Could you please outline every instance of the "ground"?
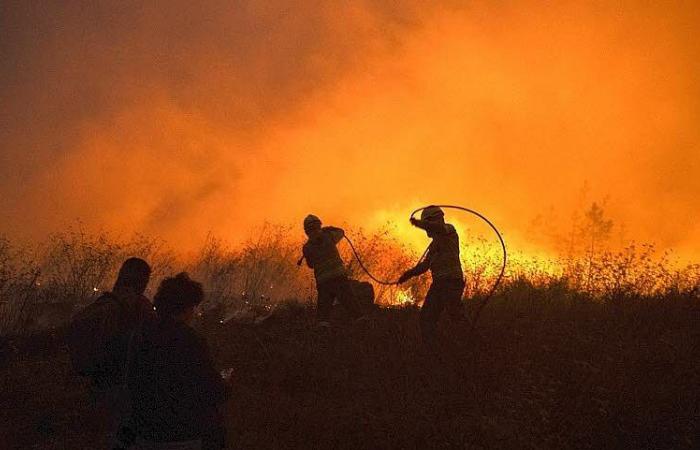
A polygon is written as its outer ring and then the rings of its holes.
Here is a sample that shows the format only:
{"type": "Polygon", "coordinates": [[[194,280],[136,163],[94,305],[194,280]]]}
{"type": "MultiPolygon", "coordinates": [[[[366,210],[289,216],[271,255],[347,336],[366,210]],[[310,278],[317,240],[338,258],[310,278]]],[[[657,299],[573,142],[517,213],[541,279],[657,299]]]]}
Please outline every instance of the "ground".
{"type": "MultiPolygon", "coordinates": [[[[313,309],[290,305],[260,325],[206,323],[201,329],[209,341],[218,365],[234,368],[235,396],[226,410],[232,448],[258,449],[365,448],[583,449],[626,448],[645,449],[700,448],[700,307],[696,298],[672,298],[613,304],[571,298],[560,302],[544,297],[504,295],[487,305],[474,334],[465,325],[442,322],[443,340],[437,355],[425,351],[419,340],[416,309],[380,309],[368,322],[345,323],[339,315],[332,330],[318,330],[313,327],[313,309]]],[[[0,412],[2,440],[9,449],[94,449],[101,433],[98,417],[91,415],[85,382],[71,373],[60,331],[6,341],[2,369],[3,408],[0,412]]]]}

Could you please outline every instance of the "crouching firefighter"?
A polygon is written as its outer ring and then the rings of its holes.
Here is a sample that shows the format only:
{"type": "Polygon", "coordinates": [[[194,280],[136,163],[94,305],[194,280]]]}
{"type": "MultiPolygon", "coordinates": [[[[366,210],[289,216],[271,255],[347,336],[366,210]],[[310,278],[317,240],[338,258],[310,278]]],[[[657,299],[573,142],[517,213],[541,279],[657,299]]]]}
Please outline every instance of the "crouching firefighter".
{"type": "Polygon", "coordinates": [[[414,268],[407,271],[400,277],[399,283],[403,283],[415,276],[420,275],[430,269],[432,277],[432,283],[428,291],[420,313],[420,327],[423,340],[426,345],[431,346],[435,343],[438,321],[443,310],[447,309],[451,318],[462,321],[466,318],[462,302],[462,297],[465,285],[460,259],[459,237],[455,229],[451,224],[445,223],[443,210],[436,206],[429,206],[422,211],[420,220],[411,217],[411,224],[424,230],[432,240],[428,248],[426,256],[414,268]]]}
{"type": "Polygon", "coordinates": [[[318,325],[324,327],[330,327],[330,315],[334,301],[336,298],[352,318],[358,318],[360,314],[354,298],[352,287],[346,273],[345,267],[336,246],[344,236],[344,231],[340,228],[328,226],[323,227],[320,219],[313,215],[308,215],[304,220],[304,230],[309,239],[303,246],[303,257],[306,261],[307,266],[313,269],[317,288],[317,303],[318,325]]]}

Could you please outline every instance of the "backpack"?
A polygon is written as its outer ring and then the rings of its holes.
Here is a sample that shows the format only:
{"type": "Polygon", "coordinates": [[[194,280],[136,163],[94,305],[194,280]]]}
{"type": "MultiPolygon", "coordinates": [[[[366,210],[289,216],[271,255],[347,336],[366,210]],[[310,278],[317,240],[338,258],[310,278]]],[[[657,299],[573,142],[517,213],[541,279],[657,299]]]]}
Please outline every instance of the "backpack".
{"type": "Polygon", "coordinates": [[[80,375],[89,377],[96,381],[118,375],[121,370],[121,355],[118,355],[118,343],[122,337],[127,320],[128,311],[127,306],[112,293],[105,293],[75,315],[69,327],[67,341],[72,366],[74,371],[80,375]]]}

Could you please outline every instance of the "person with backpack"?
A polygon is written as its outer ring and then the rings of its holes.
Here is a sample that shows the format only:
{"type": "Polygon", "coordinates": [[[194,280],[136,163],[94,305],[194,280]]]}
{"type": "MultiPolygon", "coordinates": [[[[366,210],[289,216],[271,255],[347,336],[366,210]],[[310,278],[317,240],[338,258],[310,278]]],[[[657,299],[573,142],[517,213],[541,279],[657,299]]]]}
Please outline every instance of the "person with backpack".
{"type": "Polygon", "coordinates": [[[92,303],[79,312],[72,320],[68,335],[68,346],[74,371],[90,380],[91,394],[96,409],[94,416],[103,422],[109,447],[120,446],[118,434],[128,416],[129,405],[124,382],[124,369],[129,341],[133,332],[154,314],[152,303],[143,295],[150,279],[151,269],[147,262],[139,258],[133,257],[126,260],[122,265],[112,290],[103,294],[92,303]]]}
{"type": "Polygon", "coordinates": [[[193,449],[212,450],[225,448],[225,431],[220,408],[231,394],[230,374],[221,374],[216,370],[206,342],[192,327],[196,306],[202,302],[204,296],[201,284],[192,280],[184,272],[162,281],[154,298],[156,319],[144,324],[135,334],[130,345],[126,368],[126,382],[132,405],[131,421],[138,449],[193,449]]]}
{"type": "Polygon", "coordinates": [[[323,327],[330,327],[330,315],[334,300],[338,300],[352,318],[358,318],[361,314],[356,304],[352,286],[346,273],[345,267],[336,246],[345,235],[341,228],[329,226],[323,227],[320,219],[314,215],[308,215],[304,220],[304,230],[308,238],[307,242],[303,246],[303,257],[308,267],[313,269],[317,288],[317,302],[318,326],[323,327]]]}
{"type": "Polygon", "coordinates": [[[443,210],[436,206],[429,206],[422,211],[420,219],[411,218],[411,224],[424,230],[432,240],[424,259],[413,268],[405,272],[399,279],[399,283],[404,283],[413,277],[423,274],[430,269],[432,277],[432,283],[428,291],[420,313],[420,325],[423,341],[428,347],[432,347],[435,343],[438,322],[442,312],[446,309],[452,318],[460,321],[466,318],[462,301],[462,297],[465,285],[460,257],[459,237],[453,225],[445,223],[443,210]]]}

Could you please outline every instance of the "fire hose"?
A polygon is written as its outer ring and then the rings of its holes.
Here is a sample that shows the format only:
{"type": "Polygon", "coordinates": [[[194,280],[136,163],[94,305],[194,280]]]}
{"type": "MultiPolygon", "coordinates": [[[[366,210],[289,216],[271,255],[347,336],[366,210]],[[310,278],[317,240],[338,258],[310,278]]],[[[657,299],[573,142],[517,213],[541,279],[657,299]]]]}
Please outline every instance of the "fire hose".
{"type": "MultiPolygon", "coordinates": [[[[475,311],[472,322],[472,328],[475,326],[481,312],[495,292],[504,277],[507,261],[507,250],[501,234],[494,224],[488,218],[476,211],[468,208],[454,205],[430,205],[446,209],[454,209],[463,211],[474,215],[486,222],[495,233],[499,241],[502,248],[502,262],[499,274],[494,283],[484,298],[475,311]]],[[[346,236],[344,236],[350,247],[358,263],[367,276],[378,284],[387,285],[399,285],[398,281],[387,281],[376,278],[365,265],[362,260],[352,241],[346,236]]],[[[410,214],[410,220],[419,212],[429,207],[425,206],[417,209],[410,214]]],[[[427,254],[428,250],[427,248],[419,260],[419,264],[427,254]]],[[[299,266],[303,262],[304,256],[298,262],[299,266]]]]}

